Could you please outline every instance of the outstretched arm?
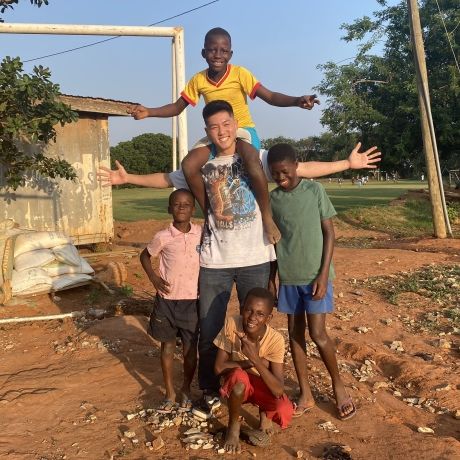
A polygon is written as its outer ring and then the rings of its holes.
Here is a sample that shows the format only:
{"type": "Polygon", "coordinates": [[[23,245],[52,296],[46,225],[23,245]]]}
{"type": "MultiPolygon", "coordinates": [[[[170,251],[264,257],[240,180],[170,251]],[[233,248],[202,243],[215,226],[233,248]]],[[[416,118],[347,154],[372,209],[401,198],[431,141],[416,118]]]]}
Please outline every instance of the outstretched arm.
{"type": "Polygon", "coordinates": [[[143,175],[133,174],[129,174],[118,160],[115,160],[116,170],[112,170],[102,165],[97,173],[97,180],[104,186],[109,186],[126,184],[130,184],[154,188],[168,188],[173,186],[168,173],[156,173],[143,175]]]}
{"type": "Polygon", "coordinates": [[[176,102],[159,107],[152,108],[148,108],[142,105],[128,106],[126,111],[131,115],[134,119],[139,120],[149,117],[153,117],[166,118],[173,117],[178,115],[188,106],[188,102],[184,100],[181,96],[176,102]]]}
{"type": "Polygon", "coordinates": [[[297,170],[298,177],[309,178],[314,178],[341,172],[350,169],[374,169],[378,166],[375,164],[381,161],[381,152],[379,152],[375,146],[363,152],[359,152],[361,145],[360,141],[355,147],[348,158],[349,159],[330,162],[317,162],[313,161],[307,162],[299,162],[297,170]]]}
{"type": "Polygon", "coordinates": [[[320,104],[320,101],[316,97],[316,95],[307,95],[296,97],[286,95],[282,93],[277,92],[273,92],[266,88],[261,84],[256,91],[256,96],[257,96],[269,104],[280,107],[297,107],[309,110],[313,108],[315,104],[320,104]]]}

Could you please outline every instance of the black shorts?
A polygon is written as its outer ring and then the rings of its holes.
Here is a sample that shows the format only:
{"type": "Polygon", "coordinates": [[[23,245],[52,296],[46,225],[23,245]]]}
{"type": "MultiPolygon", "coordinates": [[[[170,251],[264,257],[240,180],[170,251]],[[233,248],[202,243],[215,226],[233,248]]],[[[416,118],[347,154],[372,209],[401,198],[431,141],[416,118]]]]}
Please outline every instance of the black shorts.
{"type": "Polygon", "coordinates": [[[165,299],[158,296],[155,298],[153,310],[150,317],[149,328],[148,333],[155,339],[161,342],[168,342],[175,341],[176,336],[180,336],[184,345],[187,344],[196,344],[198,337],[198,323],[197,300],[177,300],[165,299]]]}

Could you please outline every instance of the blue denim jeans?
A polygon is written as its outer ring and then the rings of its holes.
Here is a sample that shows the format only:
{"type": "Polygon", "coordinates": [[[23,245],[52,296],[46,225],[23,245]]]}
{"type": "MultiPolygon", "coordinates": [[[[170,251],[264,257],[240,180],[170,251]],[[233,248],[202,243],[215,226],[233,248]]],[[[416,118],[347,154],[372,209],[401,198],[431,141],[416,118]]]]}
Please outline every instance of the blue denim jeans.
{"type": "Polygon", "coordinates": [[[270,262],[244,267],[217,269],[200,267],[199,280],[199,321],[200,327],[198,351],[199,355],[198,377],[200,389],[210,392],[219,392],[219,379],[214,372],[214,365],[217,353],[217,347],[212,343],[224,325],[228,304],[234,282],[235,283],[240,304],[241,306],[247,294],[252,288],[259,287],[267,288],[270,271],[270,262]]]}

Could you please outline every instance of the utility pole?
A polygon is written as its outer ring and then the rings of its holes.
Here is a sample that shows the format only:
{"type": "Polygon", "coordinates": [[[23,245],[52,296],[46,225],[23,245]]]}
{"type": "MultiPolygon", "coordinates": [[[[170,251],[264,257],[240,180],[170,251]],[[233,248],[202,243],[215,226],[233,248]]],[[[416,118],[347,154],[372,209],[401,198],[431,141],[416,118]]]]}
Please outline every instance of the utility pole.
{"type": "Polygon", "coordinates": [[[421,125],[423,144],[423,148],[425,156],[430,197],[433,221],[434,233],[437,238],[446,238],[446,218],[447,213],[445,206],[444,192],[437,154],[436,141],[434,133],[434,128],[432,124],[427,73],[423,40],[417,0],[407,0],[409,15],[409,19],[417,80],[418,96],[420,111],[421,125]]]}

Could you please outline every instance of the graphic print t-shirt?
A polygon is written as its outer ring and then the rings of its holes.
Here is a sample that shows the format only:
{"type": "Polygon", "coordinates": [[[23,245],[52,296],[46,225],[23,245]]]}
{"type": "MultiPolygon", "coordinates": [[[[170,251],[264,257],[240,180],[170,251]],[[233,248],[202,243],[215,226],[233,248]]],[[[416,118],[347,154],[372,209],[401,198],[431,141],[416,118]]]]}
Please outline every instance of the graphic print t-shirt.
{"type": "Polygon", "coordinates": [[[230,268],[250,266],[275,260],[274,246],[267,242],[264,235],[261,214],[248,180],[241,158],[237,155],[227,155],[210,159],[202,169],[202,173],[211,209],[208,216],[208,221],[204,228],[200,262],[201,266],[209,268],[230,268]]]}

